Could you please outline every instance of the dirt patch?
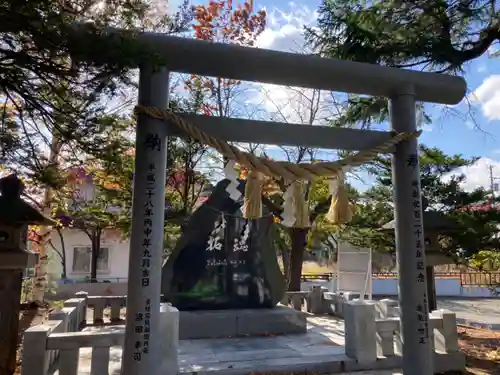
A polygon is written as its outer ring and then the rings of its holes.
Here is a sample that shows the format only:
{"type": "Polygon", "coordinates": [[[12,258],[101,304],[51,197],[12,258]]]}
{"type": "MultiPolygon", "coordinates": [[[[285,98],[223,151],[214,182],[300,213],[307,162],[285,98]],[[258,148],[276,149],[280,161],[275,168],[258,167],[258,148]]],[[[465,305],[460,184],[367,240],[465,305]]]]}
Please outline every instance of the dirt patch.
{"type": "Polygon", "coordinates": [[[467,370],[466,374],[483,375],[500,375],[500,332],[483,329],[469,328],[459,326],[457,330],[459,338],[459,345],[466,357],[467,370]]]}
{"type": "Polygon", "coordinates": [[[26,308],[20,311],[19,318],[18,342],[16,358],[16,368],[15,375],[21,374],[21,368],[22,348],[23,348],[22,344],[24,332],[29,328],[43,323],[47,318],[48,314],[48,310],[44,308],[40,308],[35,306],[27,306],[26,308]]]}

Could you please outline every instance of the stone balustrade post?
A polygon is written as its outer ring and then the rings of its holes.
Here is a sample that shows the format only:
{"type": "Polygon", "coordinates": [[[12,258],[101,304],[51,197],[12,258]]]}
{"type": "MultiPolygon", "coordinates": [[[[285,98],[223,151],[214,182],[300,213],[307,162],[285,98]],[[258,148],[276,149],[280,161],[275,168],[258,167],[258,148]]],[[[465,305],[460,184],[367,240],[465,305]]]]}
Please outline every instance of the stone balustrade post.
{"type": "Polygon", "coordinates": [[[394,335],[395,331],[399,329],[400,323],[399,318],[386,318],[376,320],[376,330],[377,354],[381,356],[392,356],[396,353],[394,349],[395,345],[394,335]]]}
{"type": "Polygon", "coordinates": [[[120,314],[122,301],[121,298],[114,298],[110,300],[111,309],[110,318],[111,322],[115,322],[120,321],[120,314]]]}
{"type": "Polygon", "coordinates": [[[313,314],[321,314],[324,312],[323,305],[323,291],[321,286],[312,286],[310,290],[310,292],[307,296],[307,312],[309,312],[313,314]]]}
{"type": "Polygon", "coordinates": [[[434,330],[434,338],[435,350],[438,352],[451,353],[460,351],[458,343],[457,323],[456,318],[456,314],[448,310],[440,309],[442,310],[436,310],[433,312],[433,316],[439,316],[442,320],[442,328],[434,330]]]}
{"type": "Polygon", "coordinates": [[[160,331],[163,338],[160,343],[159,352],[159,358],[162,358],[161,371],[161,375],[177,375],[179,370],[178,358],[179,338],[179,321],[180,315],[178,309],[169,304],[162,303],[160,307],[160,331]]]}
{"type": "Polygon", "coordinates": [[[396,308],[397,308],[399,304],[397,300],[389,299],[382,299],[376,304],[376,308],[377,316],[380,318],[387,318],[396,317],[397,313],[396,308]]]}
{"type": "Polygon", "coordinates": [[[71,331],[70,328],[70,320],[69,322],[70,317],[69,316],[65,311],[61,310],[57,310],[50,312],[50,313],[48,317],[50,321],[51,320],[55,321],[59,320],[63,322],[63,328],[62,332],[67,332],[71,331]]]}
{"type": "Polygon", "coordinates": [[[105,306],[107,301],[103,298],[94,298],[92,299],[93,315],[93,323],[95,324],[99,324],[103,323],[104,311],[105,306]]]}
{"type": "Polygon", "coordinates": [[[291,303],[292,307],[296,310],[301,311],[302,307],[302,296],[299,294],[293,294],[291,297],[291,303]]]}
{"type": "Polygon", "coordinates": [[[47,339],[52,330],[52,326],[46,325],[37,325],[39,326],[34,326],[25,331],[24,335],[21,368],[21,375],[47,375],[49,368],[49,354],[46,349],[47,339]]]}
{"type": "Polygon", "coordinates": [[[347,356],[356,360],[360,363],[366,364],[371,363],[376,361],[377,357],[376,329],[375,312],[375,302],[370,300],[353,300],[345,303],[343,307],[344,311],[345,331],[345,351],[347,356]]]}
{"type": "Polygon", "coordinates": [[[82,306],[83,314],[80,320],[80,329],[82,329],[86,326],[87,320],[88,299],[88,293],[84,291],[81,291],[77,293],[76,292],[75,297],[79,299],[83,299],[83,308],[82,306]]]}

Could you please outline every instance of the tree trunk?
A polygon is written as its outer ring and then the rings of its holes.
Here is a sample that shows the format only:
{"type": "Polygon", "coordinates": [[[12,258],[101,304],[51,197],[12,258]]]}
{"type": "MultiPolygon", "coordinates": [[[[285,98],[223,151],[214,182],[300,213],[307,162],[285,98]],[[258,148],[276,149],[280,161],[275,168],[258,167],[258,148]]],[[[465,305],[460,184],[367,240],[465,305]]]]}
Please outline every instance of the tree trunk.
{"type": "Polygon", "coordinates": [[[435,280],[434,267],[432,266],[427,266],[426,269],[427,288],[428,302],[428,307],[429,313],[437,309],[436,291],[435,288],[435,280]]]}
{"type": "Polygon", "coordinates": [[[100,249],[101,233],[102,233],[101,229],[96,229],[92,231],[91,244],[92,244],[91,257],[91,274],[90,276],[91,282],[97,282],[97,271],[98,261],[100,254],[100,249]]]}
{"type": "Polygon", "coordinates": [[[301,285],[301,279],[303,258],[303,254],[306,244],[307,234],[309,229],[305,228],[290,228],[291,247],[290,262],[290,278],[289,291],[300,291],[301,285]]]}
{"type": "Polygon", "coordinates": [[[0,310],[0,325],[1,329],[0,340],[0,375],[13,375],[16,368],[16,355],[18,340],[18,335],[21,291],[22,281],[22,270],[0,270],[0,299],[1,303],[0,310]]]}
{"type": "MultiPolygon", "coordinates": [[[[47,289],[48,281],[47,271],[48,267],[48,259],[45,247],[47,245],[45,237],[50,231],[50,227],[41,226],[39,230],[41,241],[36,247],[39,254],[39,260],[38,265],[36,268],[36,282],[33,288],[32,295],[35,302],[43,303],[44,298],[44,294],[47,289]]],[[[59,157],[63,144],[54,132],[52,132],[52,138],[49,156],[49,164],[58,166],[59,161],[59,157]]],[[[50,217],[51,215],[51,204],[52,196],[50,186],[45,189],[42,205],[44,208],[42,212],[50,217]]]]}
{"type": "Polygon", "coordinates": [[[290,282],[290,258],[291,254],[289,249],[285,246],[282,246],[281,249],[283,268],[284,274],[287,287],[289,286],[290,282]]]}
{"type": "Polygon", "coordinates": [[[61,244],[61,250],[60,254],[62,266],[62,273],[61,278],[66,280],[67,276],[66,255],[66,250],[65,245],[64,236],[60,228],[56,228],[56,230],[59,236],[61,244]]]}

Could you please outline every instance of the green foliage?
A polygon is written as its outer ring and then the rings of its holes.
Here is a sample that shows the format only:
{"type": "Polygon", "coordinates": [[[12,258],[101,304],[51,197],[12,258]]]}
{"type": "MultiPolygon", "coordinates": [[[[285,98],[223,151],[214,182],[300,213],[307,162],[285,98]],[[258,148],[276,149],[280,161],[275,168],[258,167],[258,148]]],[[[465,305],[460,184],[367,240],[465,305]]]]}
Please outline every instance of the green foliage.
{"type": "Polygon", "coordinates": [[[319,9],[318,29],[310,28],[307,34],[309,41],[325,55],[345,59],[401,67],[421,66],[431,70],[453,72],[461,69],[464,63],[485,53],[490,45],[500,38],[500,31],[497,26],[500,14],[495,3],[485,0],[468,1],[446,0],[435,1],[429,0],[377,0],[368,2],[353,0],[324,0],[319,9]]]}
{"type": "Polygon", "coordinates": [[[370,248],[375,251],[382,252],[391,252],[394,248],[394,244],[393,237],[381,232],[380,229],[383,225],[392,220],[393,216],[392,193],[390,188],[380,184],[374,186],[361,194],[355,205],[353,218],[351,222],[338,230],[338,240],[345,241],[362,248],[370,248]]]}
{"type": "Polygon", "coordinates": [[[115,228],[119,222],[120,218],[119,207],[114,207],[110,205],[110,202],[104,194],[100,192],[101,188],[97,186],[95,196],[90,199],[75,199],[70,204],[66,205],[66,209],[62,211],[64,206],[60,206],[56,207],[59,216],[63,211],[70,219],[69,226],[81,230],[90,236],[92,236],[92,232],[98,230],[103,230],[107,228],[115,228]]]}
{"type": "MultiPolygon", "coordinates": [[[[306,29],[306,39],[312,48],[323,56],[403,68],[408,68],[452,74],[461,73],[466,63],[486,53],[489,47],[500,39],[498,24],[500,13],[496,8],[496,3],[484,0],[470,1],[444,0],[440,1],[382,0],[371,1],[343,0],[323,0],[318,12],[317,26],[306,29]]],[[[498,213],[494,210],[475,212],[464,210],[467,205],[488,200],[488,192],[478,189],[472,192],[465,192],[460,186],[466,177],[455,173],[458,167],[471,165],[476,159],[467,159],[460,155],[447,156],[439,150],[421,146],[420,158],[422,192],[430,209],[444,213],[458,222],[458,229],[452,234],[441,240],[445,249],[451,251],[461,250],[463,256],[470,256],[480,250],[498,250],[499,245],[495,235],[500,221],[498,213]]],[[[367,168],[376,178],[376,185],[359,196],[353,221],[348,225],[338,229],[336,236],[340,239],[345,238],[360,246],[370,246],[382,251],[393,251],[393,237],[380,232],[377,228],[392,218],[392,193],[389,158],[381,157],[367,168]]],[[[369,128],[374,124],[387,122],[389,116],[387,98],[368,98],[350,95],[342,113],[331,122],[335,126],[369,128]]],[[[431,121],[424,111],[424,107],[420,105],[418,122],[422,125],[431,121]]]]}
{"type": "Polygon", "coordinates": [[[478,268],[480,270],[485,270],[485,271],[489,270],[496,271],[500,269],[500,252],[496,251],[482,250],[477,253],[473,255],[470,261],[471,266],[478,268]]]}
{"type": "Polygon", "coordinates": [[[500,239],[498,236],[498,229],[500,226],[500,212],[496,209],[491,209],[484,211],[456,211],[449,214],[459,222],[458,229],[450,236],[448,241],[444,241],[445,248],[454,249],[459,248],[462,250],[461,255],[466,258],[474,257],[476,253],[483,251],[500,252],[500,239]]]}
{"type": "MultiPolygon", "coordinates": [[[[498,24],[500,17],[496,1],[480,0],[471,1],[449,0],[380,0],[370,1],[348,0],[324,0],[319,8],[317,25],[306,29],[306,38],[309,44],[323,56],[403,68],[408,68],[453,74],[462,72],[466,63],[486,53],[489,47],[500,39],[500,31],[498,24]]],[[[333,121],[335,125],[369,127],[373,123],[384,122],[388,116],[387,98],[362,98],[358,96],[351,96],[342,115],[333,121]]],[[[431,121],[424,113],[421,119],[422,124],[431,121]]]]}
{"type": "Polygon", "coordinates": [[[174,17],[159,13],[149,1],[114,0],[97,4],[93,1],[78,0],[72,1],[41,0],[32,2],[20,1],[5,2],[0,9],[0,19],[3,25],[0,72],[2,84],[0,90],[2,113],[0,131],[0,147],[2,154],[2,164],[29,178],[33,186],[61,189],[63,180],[59,171],[60,155],[64,154],[65,165],[73,165],[78,162],[82,155],[95,157],[102,160],[116,160],[127,145],[121,142],[125,137],[116,137],[124,128],[127,119],[120,115],[115,108],[110,108],[110,98],[114,99],[132,85],[132,77],[129,67],[130,59],[148,58],[155,63],[155,54],[136,42],[132,33],[117,38],[108,36],[101,31],[108,27],[136,28],[140,30],[161,30],[165,32],[179,32],[189,22],[191,10],[185,3],[174,17]],[[86,38],[77,37],[75,33],[75,22],[92,22],[94,26],[88,26],[86,38]],[[55,157],[46,158],[46,148],[51,148],[55,157]],[[84,57],[96,58],[91,62],[84,57]]]}
{"type": "MultiPolygon", "coordinates": [[[[421,188],[424,200],[428,210],[438,211],[456,222],[456,226],[448,233],[442,235],[440,242],[442,250],[468,258],[480,250],[500,250],[500,244],[497,234],[500,221],[500,215],[497,210],[475,211],[467,209],[471,204],[484,202],[490,199],[488,192],[483,189],[477,189],[471,192],[464,191],[460,186],[465,179],[465,175],[457,173],[457,168],[468,166],[475,162],[478,158],[465,158],[461,155],[446,155],[439,149],[426,147],[422,145],[420,151],[421,188]]],[[[379,157],[370,167],[370,172],[376,176],[376,182],[374,186],[361,194],[357,202],[353,221],[337,232],[338,239],[347,241],[361,247],[368,247],[381,252],[394,252],[394,241],[392,233],[386,233],[379,230],[383,225],[393,219],[391,168],[389,157],[379,157]]]]}

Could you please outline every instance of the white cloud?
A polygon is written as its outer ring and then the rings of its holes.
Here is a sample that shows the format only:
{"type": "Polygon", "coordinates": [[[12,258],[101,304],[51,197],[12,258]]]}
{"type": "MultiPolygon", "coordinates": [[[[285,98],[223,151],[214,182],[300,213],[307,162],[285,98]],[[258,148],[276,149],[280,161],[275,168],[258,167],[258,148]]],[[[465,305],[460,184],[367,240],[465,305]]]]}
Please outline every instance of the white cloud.
{"type": "Polygon", "coordinates": [[[289,10],[288,12],[275,8],[267,13],[267,27],[257,40],[257,47],[262,48],[284,51],[302,52],[303,47],[305,43],[303,32],[303,26],[312,26],[318,17],[316,11],[304,5],[300,5],[290,2],[288,5],[289,10]]]}
{"type": "Polygon", "coordinates": [[[480,73],[486,73],[488,70],[487,66],[485,65],[487,64],[482,64],[477,68],[477,72],[480,73]]]}
{"type": "MultiPolygon", "coordinates": [[[[248,104],[260,107],[262,115],[275,121],[305,124],[320,124],[325,123],[326,119],[331,117],[335,110],[335,105],[330,93],[301,88],[293,88],[282,86],[266,84],[253,85],[252,95],[248,104]]],[[[308,53],[304,36],[304,26],[314,26],[318,15],[314,9],[302,4],[300,5],[290,2],[286,11],[275,8],[268,13],[268,28],[258,37],[257,47],[295,53],[308,53]]]]}
{"type": "Polygon", "coordinates": [[[421,125],[420,129],[424,132],[431,132],[433,131],[433,127],[431,125],[427,124],[422,124],[424,125],[421,125]]]}
{"type": "Polygon", "coordinates": [[[500,51],[498,43],[494,43],[489,47],[487,51],[487,55],[489,58],[494,57],[494,55],[500,51]]]}
{"type": "Polygon", "coordinates": [[[477,162],[470,166],[466,167],[458,168],[453,174],[457,175],[460,174],[464,174],[467,179],[461,186],[467,191],[471,191],[478,188],[482,187],[487,190],[491,189],[490,182],[490,173],[489,171],[490,165],[493,169],[493,176],[500,178],[500,161],[495,160],[485,157],[481,157],[477,162]]]}
{"type": "Polygon", "coordinates": [[[483,114],[488,120],[500,120],[500,75],[491,75],[486,78],[480,86],[472,93],[470,98],[471,102],[480,106],[483,114]]]}

